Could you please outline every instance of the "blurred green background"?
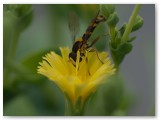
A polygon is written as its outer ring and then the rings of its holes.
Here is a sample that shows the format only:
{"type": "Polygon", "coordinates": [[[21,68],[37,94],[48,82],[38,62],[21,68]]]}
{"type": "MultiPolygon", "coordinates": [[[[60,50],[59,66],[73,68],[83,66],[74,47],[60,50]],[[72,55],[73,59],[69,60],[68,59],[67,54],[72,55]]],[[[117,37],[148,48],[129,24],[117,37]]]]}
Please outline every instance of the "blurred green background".
{"type": "MultiPolygon", "coordinates": [[[[59,46],[67,46],[72,47],[71,35],[68,26],[68,14],[72,11],[76,12],[78,16],[80,24],[80,30],[76,37],[81,37],[91,21],[99,9],[99,5],[84,5],[86,4],[78,5],[60,5],[3,5],[3,33],[4,37],[3,42],[3,58],[4,62],[3,71],[4,78],[3,83],[3,111],[4,116],[34,116],[38,115],[45,116],[59,116],[64,115],[64,96],[53,82],[42,76],[36,73],[36,71],[38,64],[46,53],[52,50],[57,52],[59,55],[59,46]]],[[[121,77],[117,79],[112,78],[96,92],[91,101],[85,115],[105,115],[112,116],[110,115],[142,116],[155,115],[155,5],[154,4],[142,5],[140,13],[144,20],[144,26],[138,31],[132,34],[138,36],[134,44],[133,50],[124,60],[121,67],[121,77]]],[[[115,5],[120,20],[118,24],[119,28],[125,22],[127,22],[135,5],[129,5],[115,5]]],[[[91,38],[93,40],[96,36],[108,33],[107,25],[104,22],[97,27],[91,38]]],[[[108,43],[109,37],[105,37],[96,43],[96,47],[99,51],[108,50],[108,43]]]]}

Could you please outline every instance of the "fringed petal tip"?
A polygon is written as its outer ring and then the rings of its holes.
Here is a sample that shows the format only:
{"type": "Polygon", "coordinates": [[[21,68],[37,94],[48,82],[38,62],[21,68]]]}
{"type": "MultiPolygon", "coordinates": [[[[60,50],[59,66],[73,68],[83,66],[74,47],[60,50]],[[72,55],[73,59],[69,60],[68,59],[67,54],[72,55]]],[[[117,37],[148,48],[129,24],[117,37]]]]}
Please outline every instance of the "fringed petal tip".
{"type": "Polygon", "coordinates": [[[69,47],[60,47],[61,55],[61,56],[52,51],[51,51],[44,56],[42,58],[42,62],[39,62],[39,66],[37,68],[37,73],[41,74],[45,76],[54,81],[61,90],[66,92],[70,98],[76,100],[80,95],[84,100],[86,97],[86,95],[90,95],[93,91],[97,91],[96,90],[99,85],[100,84],[104,82],[106,80],[98,80],[101,79],[102,75],[106,75],[108,77],[112,75],[113,75],[116,70],[114,66],[108,56],[108,52],[102,52],[98,53],[99,60],[97,57],[97,53],[90,52],[86,51],[87,52],[86,57],[85,55],[81,62],[80,60],[80,56],[81,58],[79,51],[77,53],[77,59],[75,63],[75,67],[71,61],[69,63],[69,55],[70,51],[69,47]],[[103,65],[100,61],[101,59],[104,63],[103,65]],[[82,88],[84,89],[79,89],[82,88]]]}

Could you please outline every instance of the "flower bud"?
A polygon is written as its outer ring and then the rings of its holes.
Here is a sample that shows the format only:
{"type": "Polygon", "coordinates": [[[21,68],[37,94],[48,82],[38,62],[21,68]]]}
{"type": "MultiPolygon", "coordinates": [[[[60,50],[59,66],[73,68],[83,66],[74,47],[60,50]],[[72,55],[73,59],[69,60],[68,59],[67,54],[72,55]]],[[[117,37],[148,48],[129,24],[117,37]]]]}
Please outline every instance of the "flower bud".
{"type": "Polygon", "coordinates": [[[141,16],[137,16],[136,19],[135,24],[134,24],[131,32],[133,32],[139,29],[143,26],[144,21],[142,17],[141,16]]]}
{"type": "Polygon", "coordinates": [[[117,24],[119,20],[118,16],[116,12],[114,12],[114,13],[110,15],[107,21],[108,25],[111,26],[116,26],[116,24],[117,24]]]}
{"type": "Polygon", "coordinates": [[[100,6],[100,10],[102,13],[106,18],[107,20],[110,15],[111,14],[115,11],[115,6],[111,4],[101,4],[100,6]]]}
{"type": "Polygon", "coordinates": [[[22,4],[7,4],[9,5],[5,5],[5,7],[4,16],[7,12],[7,19],[13,19],[13,15],[15,17],[14,19],[16,18],[15,22],[14,20],[16,26],[15,27],[21,31],[25,29],[30,23],[32,19],[33,15],[32,5],[28,5],[24,4],[20,5],[22,4]],[[9,12],[10,14],[10,15],[8,14],[9,12]]]}
{"type": "Polygon", "coordinates": [[[32,6],[30,5],[24,4],[26,5],[22,4],[23,5],[19,4],[9,4],[5,6],[5,7],[7,11],[11,11],[15,16],[20,17],[27,13],[29,11],[30,11],[32,6]]]}

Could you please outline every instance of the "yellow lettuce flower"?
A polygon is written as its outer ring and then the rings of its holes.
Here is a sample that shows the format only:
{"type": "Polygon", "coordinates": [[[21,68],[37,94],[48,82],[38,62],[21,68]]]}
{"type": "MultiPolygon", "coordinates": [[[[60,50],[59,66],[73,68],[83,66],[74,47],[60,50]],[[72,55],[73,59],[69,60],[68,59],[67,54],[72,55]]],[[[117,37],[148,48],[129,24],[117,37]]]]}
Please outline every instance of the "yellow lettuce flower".
{"type": "Polygon", "coordinates": [[[61,90],[63,92],[67,95],[72,102],[73,106],[75,104],[79,97],[81,97],[83,103],[87,98],[88,98],[90,94],[96,91],[98,86],[106,81],[109,76],[115,73],[114,65],[111,62],[108,56],[107,52],[104,52],[98,53],[100,60],[98,58],[95,52],[87,52],[86,50],[86,54],[85,57],[83,57],[81,62],[79,62],[80,56],[79,52],[77,52],[76,68],[69,60],[68,56],[70,52],[69,47],[64,47],[66,48],[60,48],[62,57],[54,52],[52,52],[48,53],[44,58],[43,56],[43,61],[39,63],[41,65],[39,66],[38,67],[38,73],[39,73],[47,77],[51,80],[57,84],[57,85],[61,90]],[[104,62],[102,64],[101,60],[102,61],[104,62]],[[87,57],[87,62],[86,60],[87,57]]]}

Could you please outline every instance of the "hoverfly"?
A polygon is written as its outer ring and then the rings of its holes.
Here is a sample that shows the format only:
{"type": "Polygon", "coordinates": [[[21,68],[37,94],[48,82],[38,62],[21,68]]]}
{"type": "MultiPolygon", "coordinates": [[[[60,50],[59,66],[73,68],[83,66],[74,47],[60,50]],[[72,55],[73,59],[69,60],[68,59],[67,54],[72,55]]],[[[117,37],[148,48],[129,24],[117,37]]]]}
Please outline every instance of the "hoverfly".
{"type": "MultiPolygon", "coordinates": [[[[106,20],[104,16],[100,15],[99,14],[99,10],[97,14],[91,22],[87,29],[86,30],[86,31],[81,38],[80,38],[76,40],[75,39],[76,37],[75,36],[77,33],[79,28],[79,24],[78,19],[75,13],[74,12],[70,13],[69,20],[69,28],[72,34],[72,39],[74,42],[71,53],[70,52],[69,57],[70,61],[72,58],[72,62],[75,67],[74,63],[75,64],[77,56],[77,51],[81,52],[80,53],[80,63],[81,61],[83,56],[85,56],[85,52],[90,48],[97,42],[100,37],[101,36],[96,37],[90,45],[88,43],[89,39],[91,36],[96,27],[99,23],[104,21],[106,20]]],[[[97,55],[98,59],[103,63],[99,58],[97,53],[97,55]]]]}

